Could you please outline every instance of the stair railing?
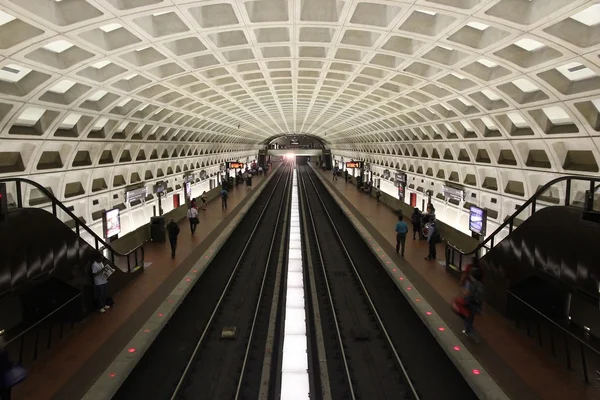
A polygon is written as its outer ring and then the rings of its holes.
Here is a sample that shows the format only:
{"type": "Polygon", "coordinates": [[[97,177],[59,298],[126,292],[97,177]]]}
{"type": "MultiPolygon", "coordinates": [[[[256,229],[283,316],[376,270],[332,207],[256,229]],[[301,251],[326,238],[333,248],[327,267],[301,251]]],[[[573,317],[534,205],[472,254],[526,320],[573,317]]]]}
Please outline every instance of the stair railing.
{"type": "MultiPolygon", "coordinates": [[[[112,264],[124,272],[132,273],[143,267],[144,255],[144,248],[142,243],[124,254],[118,252],[84,223],[66,206],[44,187],[40,184],[34,181],[23,178],[16,177],[0,179],[0,183],[15,183],[15,200],[17,208],[24,208],[24,197],[23,184],[31,185],[50,200],[50,212],[57,218],[62,220],[59,215],[59,209],[74,221],[74,231],[84,240],[82,233],[84,232],[91,236],[93,243],[87,242],[97,250],[103,254],[112,264]]],[[[44,203],[44,209],[46,209],[46,203],[44,203]]]]}
{"type": "Polygon", "coordinates": [[[593,195],[600,181],[600,177],[594,177],[570,175],[560,177],[550,181],[537,190],[535,194],[531,197],[522,205],[493,232],[486,239],[471,250],[463,250],[450,242],[446,241],[446,269],[449,271],[454,271],[459,273],[463,271],[463,264],[466,256],[482,255],[480,251],[488,252],[494,247],[496,239],[503,230],[508,227],[509,236],[516,227],[517,217],[531,206],[531,215],[535,214],[538,202],[543,201],[542,197],[548,190],[560,183],[564,182],[564,198],[562,202],[554,205],[560,205],[567,206],[574,205],[571,200],[571,193],[575,182],[586,182],[590,188],[585,190],[593,195]],[[456,259],[458,255],[458,262],[456,259]]]}

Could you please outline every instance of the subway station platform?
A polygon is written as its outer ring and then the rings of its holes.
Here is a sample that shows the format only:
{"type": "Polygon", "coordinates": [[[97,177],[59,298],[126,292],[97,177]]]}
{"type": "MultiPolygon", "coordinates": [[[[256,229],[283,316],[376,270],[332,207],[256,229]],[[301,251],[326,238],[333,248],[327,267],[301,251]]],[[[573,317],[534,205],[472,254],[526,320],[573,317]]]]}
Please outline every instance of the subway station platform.
{"type": "Polygon", "coordinates": [[[510,399],[598,399],[600,395],[595,387],[584,383],[581,375],[570,372],[565,366],[554,359],[548,351],[540,348],[535,340],[516,328],[514,323],[505,318],[493,309],[485,306],[482,314],[477,317],[475,326],[480,343],[474,343],[462,334],[463,323],[451,310],[450,304],[460,293],[459,281],[456,277],[446,272],[445,265],[443,244],[437,244],[437,261],[427,261],[428,245],[425,241],[412,240],[412,228],[409,214],[405,220],[409,226],[404,259],[395,253],[396,238],[394,228],[397,221],[397,213],[383,203],[377,203],[376,198],[358,190],[355,183],[346,183],[342,176],[333,181],[331,172],[315,168],[321,178],[338,197],[337,201],[362,225],[409,280],[447,325],[510,399]]]}
{"type": "Polygon", "coordinates": [[[12,390],[12,400],[80,399],[157,308],[203,254],[210,251],[213,245],[223,237],[226,230],[234,227],[239,221],[239,213],[249,207],[263,187],[266,180],[276,169],[276,163],[268,175],[254,176],[251,189],[241,184],[229,191],[228,210],[222,210],[220,196],[206,204],[206,210],[199,209],[200,224],[192,237],[186,217],[179,222],[180,232],[175,260],[171,260],[169,243],[145,243],[145,272],[114,296],[115,306],[103,314],[95,313],[79,324],[74,331],[49,351],[31,367],[27,379],[12,390]]]}

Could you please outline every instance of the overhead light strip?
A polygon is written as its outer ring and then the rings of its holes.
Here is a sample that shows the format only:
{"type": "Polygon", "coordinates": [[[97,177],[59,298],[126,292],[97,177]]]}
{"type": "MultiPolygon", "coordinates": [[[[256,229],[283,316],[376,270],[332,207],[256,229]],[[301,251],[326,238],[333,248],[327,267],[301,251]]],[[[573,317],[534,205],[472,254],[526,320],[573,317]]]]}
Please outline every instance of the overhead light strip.
{"type": "Polygon", "coordinates": [[[297,171],[294,166],[292,181],[291,209],[290,222],[290,230],[288,242],[288,266],[285,305],[284,337],[283,344],[281,394],[280,399],[291,400],[307,400],[311,399],[308,371],[307,335],[306,322],[306,314],[304,292],[302,251],[299,210],[299,190],[297,180],[297,171]]]}

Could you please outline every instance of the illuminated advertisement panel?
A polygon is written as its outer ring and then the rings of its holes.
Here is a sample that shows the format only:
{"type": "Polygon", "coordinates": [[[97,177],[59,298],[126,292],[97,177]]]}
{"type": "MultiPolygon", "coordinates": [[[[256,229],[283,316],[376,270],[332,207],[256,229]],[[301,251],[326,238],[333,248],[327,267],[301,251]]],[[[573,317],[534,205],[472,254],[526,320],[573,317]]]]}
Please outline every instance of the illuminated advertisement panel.
{"type": "Polygon", "coordinates": [[[469,216],[469,229],[473,232],[480,235],[485,235],[487,220],[487,210],[479,208],[480,207],[471,206],[469,216]]]}
{"type": "Polygon", "coordinates": [[[356,168],[361,168],[361,162],[348,162],[346,163],[346,167],[347,169],[356,168]]]}
{"type": "Polygon", "coordinates": [[[104,230],[104,234],[105,238],[110,238],[116,235],[118,235],[121,231],[120,212],[121,211],[117,208],[104,212],[103,224],[104,230]]]}

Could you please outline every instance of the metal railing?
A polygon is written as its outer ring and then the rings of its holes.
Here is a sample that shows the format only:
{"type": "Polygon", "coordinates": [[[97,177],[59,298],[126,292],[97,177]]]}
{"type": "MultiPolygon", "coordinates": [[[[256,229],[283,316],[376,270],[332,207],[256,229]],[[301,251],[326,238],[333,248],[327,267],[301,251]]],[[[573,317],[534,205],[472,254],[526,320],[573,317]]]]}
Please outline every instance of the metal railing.
{"type": "Polygon", "coordinates": [[[576,182],[583,182],[586,186],[584,190],[589,190],[593,194],[595,191],[598,183],[600,183],[600,177],[574,176],[562,176],[547,183],[535,192],[536,193],[523,204],[481,243],[471,250],[464,250],[455,245],[450,242],[446,241],[446,266],[447,270],[454,270],[462,273],[463,267],[464,256],[472,256],[477,255],[484,256],[481,253],[490,251],[500,240],[498,238],[505,238],[501,234],[506,233],[505,229],[508,228],[508,236],[517,228],[520,222],[535,213],[539,206],[547,206],[541,203],[550,203],[553,205],[574,206],[578,205],[577,199],[572,199],[572,196],[576,182]],[[544,194],[554,189],[558,189],[564,191],[564,197],[560,198],[556,198],[558,202],[546,200],[544,194]]]}
{"type": "Polygon", "coordinates": [[[98,251],[102,253],[107,260],[122,271],[130,273],[134,272],[143,266],[144,256],[144,250],[143,243],[123,254],[116,251],[104,240],[83,222],[66,206],[44,187],[40,184],[28,179],[15,177],[11,178],[0,179],[0,183],[6,183],[8,192],[12,194],[14,189],[15,199],[14,198],[16,208],[25,208],[24,201],[25,186],[29,185],[36,189],[41,196],[36,198],[36,205],[32,205],[32,201],[30,199],[30,206],[41,208],[49,212],[68,225],[71,220],[72,229],[84,240],[98,251]],[[87,234],[88,239],[84,238],[87,234]]]}
{"type": "Polygon", "coordinates": [[[583,338],[579,337],[568,329],[556,322],[509,290],[507,290],[507,299],[510,315],[515,321],[519,329],[524,323],[528,336],[535,337],[541,347],[549,346],[553,356],[564,361],[569,370],[577,370],[576,364],[580,366],[580,371],[586,383],[590,383],[590,370],[594,371],[593,374],[597,383],[600,382],[600,352],[583,338]]]}
{"type": "Polygon", "coordinates": [[[78,293],[73,297],[32,325],[26,328],[13,337],[9,338],[6,342],[5,348],[13,358],[13,360],[25,366],[38,359],[41,352],[49,350],[53,344],[62,339],[64,334],[72,330],[76,322],[72,317],[73,313],[67,307],[82,298],[82,294],[78,293]]]}

